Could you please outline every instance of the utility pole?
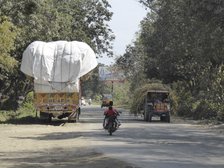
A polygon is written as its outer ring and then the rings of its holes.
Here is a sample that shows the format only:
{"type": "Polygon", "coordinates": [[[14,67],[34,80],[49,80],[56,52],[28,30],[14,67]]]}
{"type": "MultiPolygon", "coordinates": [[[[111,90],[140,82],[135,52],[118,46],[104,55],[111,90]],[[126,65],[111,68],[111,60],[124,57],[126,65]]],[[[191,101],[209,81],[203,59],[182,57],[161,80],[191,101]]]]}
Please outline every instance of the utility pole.
{"type": "Polygon", "coordinates": [[[113,85],[114,81],[112,79],[111,83],[112,81],[112,85],[111,92],[113,96],[113,85]]]}

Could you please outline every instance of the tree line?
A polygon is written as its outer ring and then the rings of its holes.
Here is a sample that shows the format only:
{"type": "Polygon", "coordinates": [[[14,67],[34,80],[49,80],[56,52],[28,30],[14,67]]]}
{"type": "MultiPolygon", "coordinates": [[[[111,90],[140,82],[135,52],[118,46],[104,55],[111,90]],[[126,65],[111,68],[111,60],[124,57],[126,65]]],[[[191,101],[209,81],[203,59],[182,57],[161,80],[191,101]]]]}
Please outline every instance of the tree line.
{"type": "Polygon", "coordinates": [[[32,82],[24,75],[19,70],[23,52],[30,43],[34,41],[51,41],[62,40],[73,41],[73,40],[85,42],[90,45],[99,57],[103,54],[107,54],[109,56],[113,56],[112,47],[112,40],[115,38],[112,31],[108,25],[108,23],[111,19],[113,13],[109,11],[111,7],[107,0],[69,0],[65,1],[57,0],[0,0],[0,69],[0,93],[3,95],[1,100],[7,97],[6,102],[3,103],[5,107],[12,107],[16,108],[18,96],[21,95],[25,96],[29,91],[33,89],[32,82]]]}
{"type": "Polygon", "coordinates": [[[124,69],[131,83],[131,89],[133,90],[145,84],[156,80],[168,85],[173,89],[173,112],[179,115],[190,117],[197,119],[209,119],[213,118],[219,120],[224,120],[224,30],[224,1],[220,0],[202,0],[198,1],[192,0],[138,0],[149,11],[147,15],[142,21],[140,25],[141,29],[138,33],[135,42],[127,47],[124,55],[117,59],[117,64],[124,69]]]}
{"type": "MultiPolygon", "coordinates": [[[[140,23],[140,30],[137,34],[136,39],[133,43],[127,46],[125,54],[118,58],[116,64],[124,70],[127,78],[130,83],[130,93],[125,93],[131,97],[136,98],[130,95],[146,84],[155,82],[166,84],[172,88],[172,101],[173,113],[183,116],[192,117],[196,119],[209,119],[224,120],[224,48],[224,2],[221,0],[203,0],[199,1],[191,0],[138,0],[148,11],[148,15],[140,23]]],[[[83,41],[89,44],[98,55],[105,54],[112,57],[112,43],[115,37],[108,24],[112,17],[111,7],[107,0],[70,0],[66,1],[54,0],[0,0],[0,92],[2,95],[8,97],[4,103],[5,107],[16,107],[18,95],[24,95],[33,89],[32,81],[22,74],[19,69],[23,51],[30,43],[37,40],[46,41],[66,40],[70,41],[74,40],[83,41]]],[[[96,92],[101,93],[105,84],[98,81],[98,71],[96,68],[90,75],[83,78],[83,88],[86,95],[96,95],[96,92]]],[[[123,97],[117,92],[118,97],[123,97]]],[[[104,89],[110,90],[110,86],[104,89]]]]}

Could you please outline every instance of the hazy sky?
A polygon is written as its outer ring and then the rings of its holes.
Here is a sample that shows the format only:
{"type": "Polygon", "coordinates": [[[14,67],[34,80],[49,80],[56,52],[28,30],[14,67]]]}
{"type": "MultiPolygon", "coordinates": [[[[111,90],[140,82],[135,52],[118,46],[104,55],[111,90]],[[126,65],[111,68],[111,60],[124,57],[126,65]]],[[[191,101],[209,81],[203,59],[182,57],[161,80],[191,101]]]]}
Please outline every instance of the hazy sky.
{"type": "MultiPolygon", "coordinates": [[[[112,19],[109,23],[110,27],[113,31],[116,37],[115,41],[114,42],[114,49],[113,49],[115,57],[121,55],[125,53],[126,46],[132,42],[135,38],[135,34],[139,29],[139,25],[141,20],[145,17],[147,12],[144,8],[138,1],[139,0],[108,0],[111,5],[111,10],[114,14],[113,13],[112,19]]],[[[103,58],[97,60],[100,62],[106,64],[111,64],[112,61],[113,63],[113,59],[103,58]]]]}

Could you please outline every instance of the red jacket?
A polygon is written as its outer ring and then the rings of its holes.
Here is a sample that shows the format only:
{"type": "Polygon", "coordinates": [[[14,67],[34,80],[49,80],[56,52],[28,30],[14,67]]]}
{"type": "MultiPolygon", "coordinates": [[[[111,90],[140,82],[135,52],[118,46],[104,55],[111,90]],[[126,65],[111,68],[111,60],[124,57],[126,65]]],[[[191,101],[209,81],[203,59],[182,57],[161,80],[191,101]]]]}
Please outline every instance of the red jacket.
{"type": "Polygon", "coordinates": [[[104,110],[104,115],[109,116],[116,116],[117,114],[117,113],[116,109],[109,110],[109,109],[105,111],[104,110]]]}

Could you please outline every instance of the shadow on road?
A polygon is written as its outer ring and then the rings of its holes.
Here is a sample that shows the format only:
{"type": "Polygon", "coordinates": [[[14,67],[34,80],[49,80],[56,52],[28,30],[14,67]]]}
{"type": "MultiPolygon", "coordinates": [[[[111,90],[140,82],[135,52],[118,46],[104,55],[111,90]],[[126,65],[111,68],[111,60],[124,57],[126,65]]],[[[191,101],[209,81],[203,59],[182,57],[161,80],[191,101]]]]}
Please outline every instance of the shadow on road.
{"type": "Polygon", "coordinates": [[[65,120],[54,119],[50,122],[43,120],[40,119],[35,117],[29,116],[25,116],[27,117],[17,118],[12,118],[5,121],[0,121],[0,124],[9,124],[24,125],[32,125],[36,124],[45,125],[60,126],[62,126],[67,122],[69,121],[65,120]]]}
{"type": "Polygon", "coordinates": [[[96,152],[92,149],[84,148],[86,149],[80,148],[71,149],[61,148],[53,148],[55,149],[40,151],[32,151],[14,152],[0,153],[0,165],[4,167],[6,167],[10,165],[10,168],[37,168],[35,167],[42,168],[46,167],[49,168],[55,168],[59,167],[68,168],[76,167],[79,168],[116,168],[114,167],[121,168],[136,168],[123,161],[117,160],[119,159],[110,158],[105,156],[101,153],[96,152]]]}

